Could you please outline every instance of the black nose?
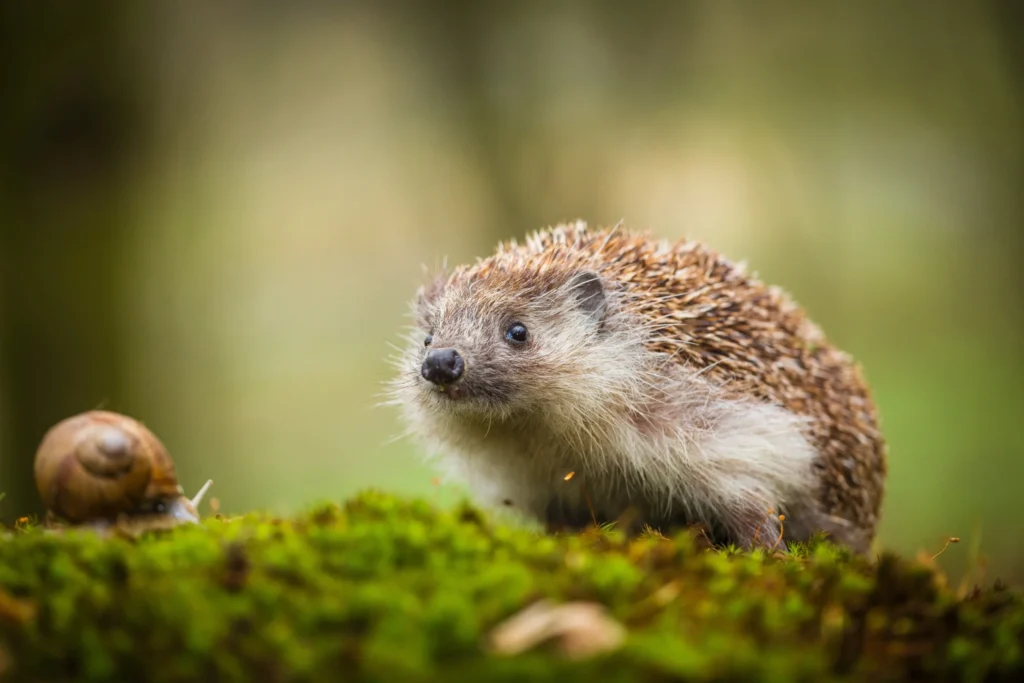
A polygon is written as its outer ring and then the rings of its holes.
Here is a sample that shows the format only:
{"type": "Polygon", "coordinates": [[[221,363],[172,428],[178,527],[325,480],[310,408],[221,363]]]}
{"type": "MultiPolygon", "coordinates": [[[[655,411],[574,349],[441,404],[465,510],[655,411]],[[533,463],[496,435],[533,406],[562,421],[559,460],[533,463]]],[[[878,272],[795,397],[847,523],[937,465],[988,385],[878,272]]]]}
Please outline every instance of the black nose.
{"type": "Polygon", "coordinates": [[[445,385],[453,383],[462,375],[464,368],[464,361],[458,352],[454,349],[433,349],[428,352],[421,368],[421,373],[424,378],[437,385],[445,385]]]}

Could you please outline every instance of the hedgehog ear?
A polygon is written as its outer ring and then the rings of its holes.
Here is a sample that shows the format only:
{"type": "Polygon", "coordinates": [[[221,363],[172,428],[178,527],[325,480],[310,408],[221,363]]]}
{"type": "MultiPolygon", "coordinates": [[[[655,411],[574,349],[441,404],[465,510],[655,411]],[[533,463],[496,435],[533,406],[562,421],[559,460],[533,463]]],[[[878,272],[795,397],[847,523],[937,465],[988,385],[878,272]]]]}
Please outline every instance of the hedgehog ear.
{"type": "Polygon", "coordinates": [[[443,273],[438,273],[433,276],[429,282],[419,288],[417,292],[417,304],[420,306],[428,305],[438,298],[443,292],[445,288],[446,279],[443,273]]]}
{"type": "Polygon", "coordinates": [[[571,293],[576,299],[579,309],[596,321],[603,319],[606,308],[606,297],[604,287],[600,277],[597,273],[588,270],[578,272],[570,279],[567,285],[571,293]]]}
{"type": "Polygon", "coordinates": [[[411,305],[413,315],[418,325],[426,329],[431,325],[430,321],[435,302],[444,292],[446,281],[442,276],[438,275],[425,284],[418,288],[411,305]]]}

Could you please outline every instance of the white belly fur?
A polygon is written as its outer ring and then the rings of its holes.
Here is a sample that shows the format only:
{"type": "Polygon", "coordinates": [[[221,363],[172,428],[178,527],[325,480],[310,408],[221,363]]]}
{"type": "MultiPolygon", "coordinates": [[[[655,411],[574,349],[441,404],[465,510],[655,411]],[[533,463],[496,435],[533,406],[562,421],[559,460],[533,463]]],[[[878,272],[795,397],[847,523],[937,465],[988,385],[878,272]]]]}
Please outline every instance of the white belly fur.
{"type": "Polygon", "coordinates": [[[550,500],[558,498],[570,507],[591,506],[599,515],[615,519],[632,504],[653,517],[682,513],[697,520],[715,520],[741,532],[754,520],[767,520],[770,510],[795,509],[815,499],[817,483],[811,465],[818,455],[806,436],[804,419],[779,406],[751,401],[718,398],[665,407],[654,431],[649,425],[643,430],[627,419],[615,420],[616,428],[602,430],[602,440],[586,442],[538,419],[486,426],[449,418],[438,425],[435,416],[420,415],[422,432],[432,436],[432,451],[447,479],[465,486],[476,501],[492,508],[513,508],[541,521],[550,500]]]}

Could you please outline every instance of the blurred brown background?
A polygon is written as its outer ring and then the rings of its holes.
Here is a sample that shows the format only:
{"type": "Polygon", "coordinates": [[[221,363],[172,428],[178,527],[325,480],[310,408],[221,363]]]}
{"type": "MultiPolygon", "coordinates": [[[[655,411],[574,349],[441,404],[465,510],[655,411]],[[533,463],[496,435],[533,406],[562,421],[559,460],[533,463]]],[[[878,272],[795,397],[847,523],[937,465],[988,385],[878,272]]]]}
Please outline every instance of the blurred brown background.
{"type": "Polygon", "coordinates": [[[31,478],[32,454],[46,428],[66,416],[97,406],[126,412],[146,421],[170,447],[189,492],[211,477],[224,513],[262,508],[286,513],[371,486],[431,496],[431,476],[409,441],[390,441],[401,429],[394,410],[374,407],[390,370],[387,360],[424,265],[485,255],[496,241],[574,217],[702,238],[793,294],[837,342],[864,362],[892,447],[882,544],[902,552],[937,551],[950,534],[962,538],[941,560],[956,575],[977,551],[990,560],[990,575],[1024,581],[1024,380],[1021,261],[1024,173],[1024,69],[1019,2],[979,2],[428,3],[4,3],[0,12],[0,483],[2,520],[41,511],[31,478]]]}

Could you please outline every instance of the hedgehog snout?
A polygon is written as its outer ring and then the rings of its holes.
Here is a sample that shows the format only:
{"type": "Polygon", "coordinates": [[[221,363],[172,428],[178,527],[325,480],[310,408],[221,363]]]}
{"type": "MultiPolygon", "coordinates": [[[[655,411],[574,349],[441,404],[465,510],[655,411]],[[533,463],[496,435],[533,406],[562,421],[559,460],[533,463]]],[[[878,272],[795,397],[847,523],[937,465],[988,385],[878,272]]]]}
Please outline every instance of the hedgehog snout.
{"type": "Polygon", "coordinates": [[[440,349],[432,349],[427,353],[421,368],[421,375],[431,383],[441,386],[452,384],[462,376],[465,366],[463,358],[455,348],[442,348],[440,349]]]}

